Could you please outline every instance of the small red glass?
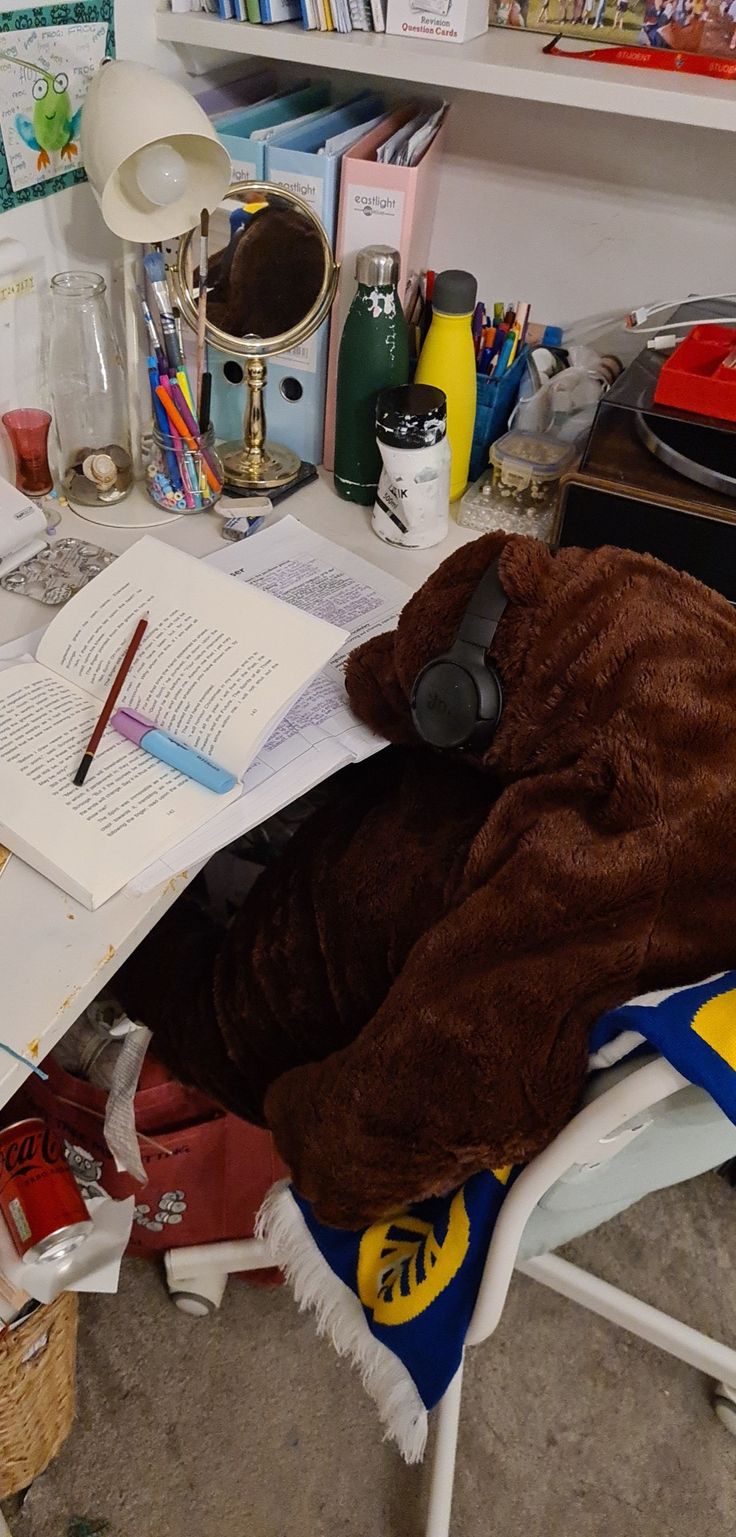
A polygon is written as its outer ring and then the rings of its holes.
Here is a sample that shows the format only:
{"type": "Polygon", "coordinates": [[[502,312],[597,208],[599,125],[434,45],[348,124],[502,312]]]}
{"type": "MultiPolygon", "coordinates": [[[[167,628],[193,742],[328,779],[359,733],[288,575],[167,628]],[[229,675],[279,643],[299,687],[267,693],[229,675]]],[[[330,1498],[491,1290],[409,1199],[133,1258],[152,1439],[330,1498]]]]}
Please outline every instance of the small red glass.
{"type": "Polygon", "coordinates": [[[48,460],[47,441],[52,418],[47,412],[32,408],[20,408],[3,413],[2,420],[11,442],[15,459],[17,488],[31,496],[47,495],[54,487],[48,460]]]}

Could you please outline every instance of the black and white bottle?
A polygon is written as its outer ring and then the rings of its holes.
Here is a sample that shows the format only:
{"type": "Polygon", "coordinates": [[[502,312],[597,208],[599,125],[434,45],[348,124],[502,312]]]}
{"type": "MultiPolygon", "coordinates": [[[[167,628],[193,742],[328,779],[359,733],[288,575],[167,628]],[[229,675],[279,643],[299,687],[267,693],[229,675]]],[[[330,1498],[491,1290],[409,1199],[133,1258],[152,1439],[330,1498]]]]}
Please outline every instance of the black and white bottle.
{"type": "Polygon", "coordinates": [[[428,548],[441,542],[448,533],[451,454],[447,434],[447,404],[444,392],[434,386],[411,384],[379,392],[376,411],[376,436],[382,459],[382,467],[372,518],[373,530],[385,541],[408,548],[428,548]]]}

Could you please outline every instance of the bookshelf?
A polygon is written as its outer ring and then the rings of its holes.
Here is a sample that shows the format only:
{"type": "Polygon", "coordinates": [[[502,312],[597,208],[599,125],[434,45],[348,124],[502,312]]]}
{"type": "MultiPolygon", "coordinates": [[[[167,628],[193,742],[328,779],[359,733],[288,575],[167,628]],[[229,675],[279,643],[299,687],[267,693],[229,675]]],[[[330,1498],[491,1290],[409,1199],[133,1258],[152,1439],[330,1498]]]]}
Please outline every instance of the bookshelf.
{"type": "Polygon", "coordinates": [[[709,80],[690,75],[660,74],[649,70],[546,57],[542,52],[544,38],[539,34],[494,29],[462,46],[357,31],[346,35],[305,30],[292,22],[269,26],[222,20],[212,15],[158,11],[155,20],[159,41],[266,59],[288,61],[309,68],[335,70],[465,92],[722,131],[736,131],[736,82],[709,80]]]}

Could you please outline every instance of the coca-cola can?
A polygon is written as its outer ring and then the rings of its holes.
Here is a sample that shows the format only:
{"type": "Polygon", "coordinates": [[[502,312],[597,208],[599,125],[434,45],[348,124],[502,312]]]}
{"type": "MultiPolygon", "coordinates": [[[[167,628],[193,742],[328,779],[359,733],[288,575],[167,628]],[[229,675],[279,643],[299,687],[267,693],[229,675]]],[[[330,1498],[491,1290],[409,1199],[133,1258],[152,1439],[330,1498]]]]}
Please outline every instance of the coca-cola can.
{"type": "Polygon", "coordinates": [[[41,1118],[28,1118],[0,1130],[0,1209],[19,1255],[24,1263],[58,1260],[66,1257],[81,1244],[92,1225],[83,1199],[67,1163],[59,1140],[41,1118]]]}

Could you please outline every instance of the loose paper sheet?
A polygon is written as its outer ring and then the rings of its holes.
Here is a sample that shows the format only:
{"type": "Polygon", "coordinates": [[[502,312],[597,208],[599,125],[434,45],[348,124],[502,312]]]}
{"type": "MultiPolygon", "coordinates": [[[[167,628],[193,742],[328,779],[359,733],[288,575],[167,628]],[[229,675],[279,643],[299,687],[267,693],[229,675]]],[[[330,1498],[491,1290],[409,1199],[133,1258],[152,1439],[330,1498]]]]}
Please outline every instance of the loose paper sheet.
{"type": "Polygon", "coordinates": [[[372,636],[394,628],[400,612],[412,592],[404,583],[287,516],[271,527],[210,557],[207,563],[349,631],[349,637],[309,688],[302,694],[264,746],[244,777],[244,794],[215,817],[199,833],[185,839],[131,883],[134,891],[148,891],[185,867],[205,859],[324,780],[343,765],[369,756],[385,744],[355,718],[349,707],[343,681],[347,657],[356,646],[372,636]]]}

